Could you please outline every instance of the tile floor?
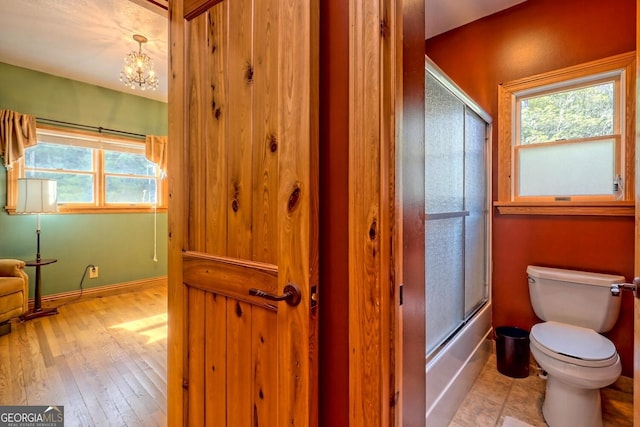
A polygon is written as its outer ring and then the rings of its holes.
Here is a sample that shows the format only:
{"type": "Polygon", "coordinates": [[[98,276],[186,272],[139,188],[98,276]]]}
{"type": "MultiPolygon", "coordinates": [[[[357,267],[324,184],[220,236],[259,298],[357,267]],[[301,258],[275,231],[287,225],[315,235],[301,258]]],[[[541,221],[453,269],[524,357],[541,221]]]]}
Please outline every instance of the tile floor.
{"type": "MultiPolygon", "coordinates": [[[[514,379],[501,374],[497,371],[495,355],[491,355],[481,373],[450,423],[449,427],[494,427],[502,426],[505,418],[509,416],[534,426],[547,426],[542,415],[541,409],[544,397],[546,382],[537,375],[537,371],[532,366],[529,377],[521,379],[514,379]]],[[[622,377],[615,383],[602,391],[603,418],[605,427],[632,427],[632,396],[633,384],[630,378],[622,377]]]]}

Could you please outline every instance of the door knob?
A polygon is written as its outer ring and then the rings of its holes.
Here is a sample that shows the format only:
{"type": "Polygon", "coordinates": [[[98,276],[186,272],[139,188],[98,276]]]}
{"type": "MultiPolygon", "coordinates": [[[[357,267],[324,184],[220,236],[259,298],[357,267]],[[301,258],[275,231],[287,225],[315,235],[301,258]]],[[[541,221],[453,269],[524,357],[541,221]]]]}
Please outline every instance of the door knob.
{"type": "Polygon", "coordinates": [[[296,306],[300,303],[301,299],[301,293],[299,289],[296,285],[290,283],[285,286],[283,295],[276,295],[257,289],[253,288],[249,289],[249,295],[260,297],[272,301],[286,301],[286,303],[292,306],[296,306]]]}

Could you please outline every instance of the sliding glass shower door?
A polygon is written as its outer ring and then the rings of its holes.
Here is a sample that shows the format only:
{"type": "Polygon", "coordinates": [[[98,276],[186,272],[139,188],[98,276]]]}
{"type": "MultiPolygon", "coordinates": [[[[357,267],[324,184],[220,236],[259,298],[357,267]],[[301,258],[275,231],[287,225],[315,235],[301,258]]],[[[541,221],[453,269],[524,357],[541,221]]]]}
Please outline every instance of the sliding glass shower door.
{"type": "Polygon", "coordinates": [[[488,121],[483,118],[464,95],[433,66],[426,66],[425,174],[426,330],[427,356],[435,354],[436,350],[458,331],[488,299],[488,228],[487,151],[488,121]]]}

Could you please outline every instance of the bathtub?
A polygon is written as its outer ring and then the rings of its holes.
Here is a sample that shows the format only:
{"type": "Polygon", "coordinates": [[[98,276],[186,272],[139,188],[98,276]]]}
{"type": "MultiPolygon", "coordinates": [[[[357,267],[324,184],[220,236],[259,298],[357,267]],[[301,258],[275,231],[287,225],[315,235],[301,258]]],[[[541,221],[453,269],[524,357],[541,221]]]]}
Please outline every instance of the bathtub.
{"type": "Polygon", "coordinates": [[[447,426],[451,420],[491,354],[493,350],[493,343],[491,339],[491,302],[489,301],[437,352],[438,353],[426,362],[426,426],[431,427],[447,426]]]}

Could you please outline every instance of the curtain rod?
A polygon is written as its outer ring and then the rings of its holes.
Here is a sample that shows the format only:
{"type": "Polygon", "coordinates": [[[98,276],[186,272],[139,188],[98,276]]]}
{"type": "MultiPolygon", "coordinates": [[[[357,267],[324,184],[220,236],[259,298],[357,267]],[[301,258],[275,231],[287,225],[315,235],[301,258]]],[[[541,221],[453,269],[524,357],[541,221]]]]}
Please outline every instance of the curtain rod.
{"type": "Polygon", "coordinates": [[[107,133],[115,135],[124,135],[137,138],[144,139],[146,138],[146,135],[124,131],[100,127],[93,126],[74,123],[44,118],[36,117],[36,121],[41,122],[47,124],[54,124],[86,130],[95,131],[99,133],[107,133]]]}

